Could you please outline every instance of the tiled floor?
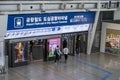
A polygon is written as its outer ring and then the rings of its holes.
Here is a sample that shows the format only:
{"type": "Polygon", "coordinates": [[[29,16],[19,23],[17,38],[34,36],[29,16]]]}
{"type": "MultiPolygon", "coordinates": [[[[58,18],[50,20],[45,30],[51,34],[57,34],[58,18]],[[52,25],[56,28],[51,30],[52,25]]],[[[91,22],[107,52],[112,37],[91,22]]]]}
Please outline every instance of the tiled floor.
{"type": "Polygon", "coordinates": [[[98,54],[99,53],[95,53],[91,55],[87,55],[81,54],[78,56],[69,56],[67,63],[64,63],[63,57],[62,59],[59,63],[49,62],[40,62],[42,61],[33,62],[29,65],[20,67],[13,68],[9,68],[8,80],[120,80],[120,57],[108,54],[102,54],[104,53],[98,54]]]}

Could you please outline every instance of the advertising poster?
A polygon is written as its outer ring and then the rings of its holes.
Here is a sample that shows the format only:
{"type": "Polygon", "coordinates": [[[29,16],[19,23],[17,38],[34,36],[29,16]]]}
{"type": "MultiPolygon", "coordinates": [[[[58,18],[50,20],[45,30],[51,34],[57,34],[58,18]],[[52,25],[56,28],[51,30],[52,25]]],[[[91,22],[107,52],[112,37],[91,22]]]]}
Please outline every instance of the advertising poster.
{"type": "Polygon", "coordinates": [[[16,43],[14,46],[14,54],[13,55],[14,59],[14,63],[25,62],[27,59],[27,53],[25,49],[26,46],[25,43],[19,42],[20,43],[16,43]]]}
{"type": "Polygon", "coordinates": [[[59,38],[55,38],[53,39],[49,39],[49,53],[48,57],[53,57],[54,55],[54,51],[57,46],[58,46],[59,50],[61,48],[60,43],[61,39],[59,38]]]}

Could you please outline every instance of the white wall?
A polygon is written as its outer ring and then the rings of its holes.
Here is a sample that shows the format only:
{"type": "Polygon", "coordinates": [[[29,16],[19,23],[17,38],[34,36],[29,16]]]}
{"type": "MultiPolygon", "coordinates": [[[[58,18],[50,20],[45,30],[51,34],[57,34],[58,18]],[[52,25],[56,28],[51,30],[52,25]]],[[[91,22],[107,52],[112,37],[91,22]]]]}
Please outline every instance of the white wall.
{"type": "Polygon", "coordinates": [[[120,20],[120,11],[114,11],[114,20],[120,20]]]}
{"type": "Polygon", "coordinates": [[[4,37],[6,32],[7,26],[7,20],[8,16],[6,15],[0,15],[0,37],[4,37]]]}
{"type": "Polygon", "coordinates": [[[4,59],[5,61],[4,57],[5,58],[4,45],[4,37],[6,33],[7,23],[7,15],[0,15],[0,65],[4,65],[5,63],[4,59]]]}
{"type": "Polygon", "coordinates": [[[103,22],[102,25],[101,38],[100,48],[100,52],[105,52],[105,46],[106,34],[106,29],[108,28],[109,29],[113,29],[120,30],[120,24],[111,23],[103,22]]]}

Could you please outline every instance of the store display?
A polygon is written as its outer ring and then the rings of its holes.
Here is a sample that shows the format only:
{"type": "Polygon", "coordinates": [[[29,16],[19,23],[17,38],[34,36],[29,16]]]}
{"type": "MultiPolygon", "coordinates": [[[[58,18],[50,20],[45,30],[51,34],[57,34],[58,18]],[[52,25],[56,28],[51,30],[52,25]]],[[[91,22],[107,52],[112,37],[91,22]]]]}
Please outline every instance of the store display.
{"type": "Polygon", "coordinates": [[[114,34],[107,34],[106,37],[106,42],[110,44],[111,46],[111,48],[119,48],[120,46],[120,35],[114,34]]]}
{"type": "Polygon", "coordinates": [[[106,34],[106,46],[105,51],[113,54],[119,54],[120,50],[120,35],[119,34],[109,33],[110,34],[106,34]]]}

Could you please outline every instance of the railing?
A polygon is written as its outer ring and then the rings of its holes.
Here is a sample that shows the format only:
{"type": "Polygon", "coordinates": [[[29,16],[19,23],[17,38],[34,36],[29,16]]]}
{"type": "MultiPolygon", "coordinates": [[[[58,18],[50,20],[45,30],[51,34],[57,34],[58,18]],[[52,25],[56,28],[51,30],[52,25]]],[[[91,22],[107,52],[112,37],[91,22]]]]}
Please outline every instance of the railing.
{"type": "Polygon", "coordinates": [[[120,9],[120,1],[90,1],[92,0],[86,1],[66,1],[62,0],[64,1],[0,1],[0,14],[19,14],[28,13],[26,14],[31,13],[45,13],[60,12],[70,12],[74,11],[72,12],[79,11],[99,11],[97,10],[104,11],[115,11],[120,9]]]}

